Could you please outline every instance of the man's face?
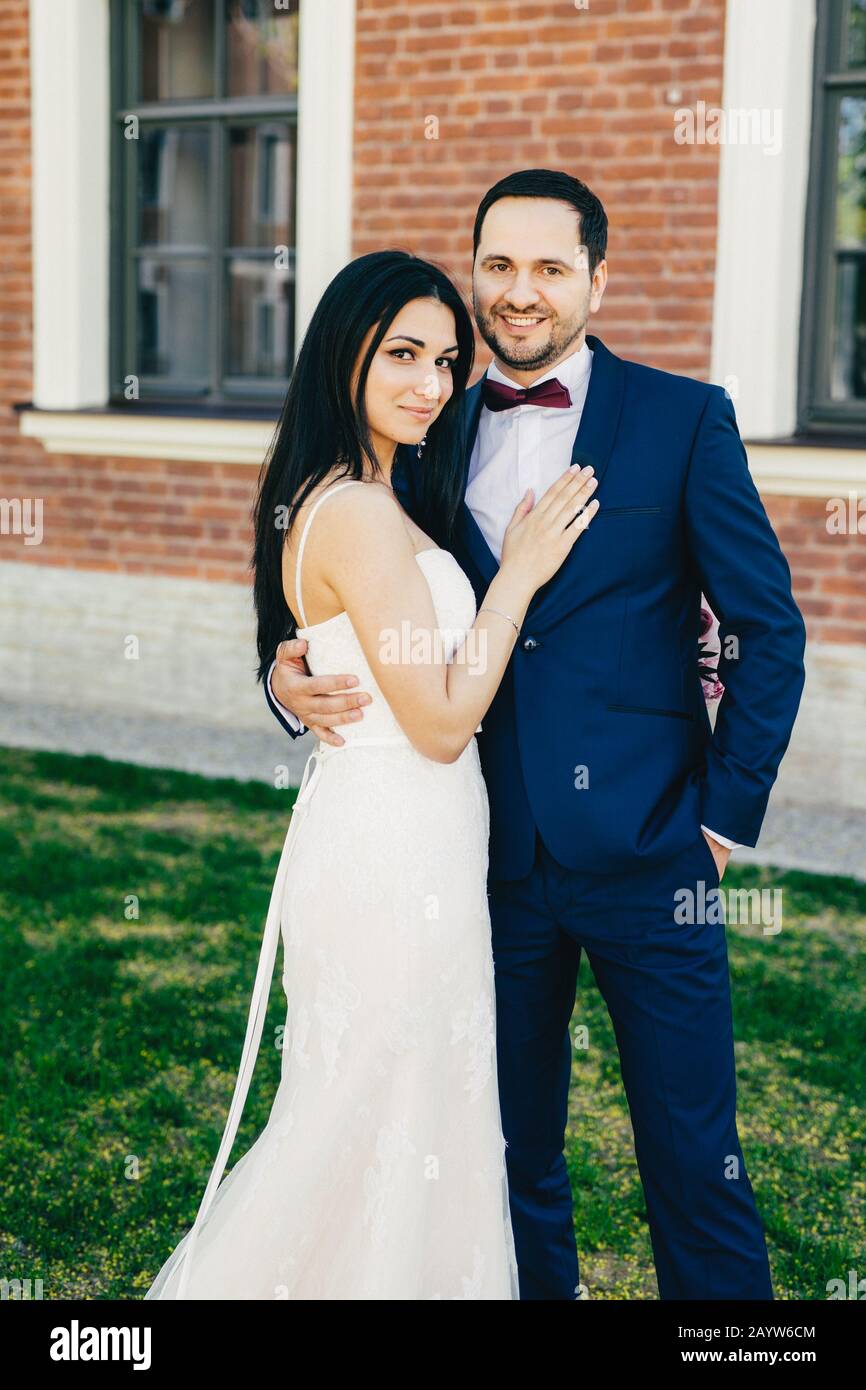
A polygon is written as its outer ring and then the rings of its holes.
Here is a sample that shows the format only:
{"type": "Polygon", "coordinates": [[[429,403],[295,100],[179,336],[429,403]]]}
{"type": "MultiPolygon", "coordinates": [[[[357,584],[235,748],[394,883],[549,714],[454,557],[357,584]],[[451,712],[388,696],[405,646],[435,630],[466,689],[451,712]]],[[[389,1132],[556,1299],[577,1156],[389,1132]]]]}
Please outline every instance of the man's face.
{"type": "Polygon", "coordinates": [[[568,203],[548,198],[506,197],[494,203],[485,216],[473,269],[473,305],[479,332],[498,360],[519,377],[541,375],[582,345],[589,313],[598,311],[607,279],[606,262],[600,262],[591,278],[589,273],[587,252],[581,241],[579,213],[568,203]]]}

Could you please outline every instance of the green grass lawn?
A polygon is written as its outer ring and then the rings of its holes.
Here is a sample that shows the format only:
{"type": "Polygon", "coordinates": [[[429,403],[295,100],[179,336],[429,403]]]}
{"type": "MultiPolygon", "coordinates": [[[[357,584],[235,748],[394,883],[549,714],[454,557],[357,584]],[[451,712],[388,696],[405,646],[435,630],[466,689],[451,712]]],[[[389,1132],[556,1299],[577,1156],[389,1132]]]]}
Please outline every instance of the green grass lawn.
{"type": "MultiPolygon", "coordinates": [[[[0,1278],[41,1279],[45,1299],[139,1298],[194,1217],[217,1150],[235,1081],[264,919],[295,793],[84,757],[3,749],[0,783],[0,982],[5,1030],[0,1091],[0,1278]]],[[[749,1173],[767,1231],[777,1298],[824,1299],[828,1279],[866,1273],[866,1165],[864,1161],[864,1012],[862,976],[866,886],[845,879],[733,867],[724,885],[784,887],[784,928],[769,938],[753,926],[728,926],[738,1061],[739,1128],[749,1173]]],[[[593,1047],[575,1055],[568,1151],[583,1279],[596,1299],[657,1297],[645,1213],[611,1027],[585,958],[581,967],[576,1018],[589,1025],[593,1047]]],[[[285,1021],[279,955],[258,1065],[232,1157],[236,1162],[267,1121],[280,1070],[276,1034],[285,1021]]]]}

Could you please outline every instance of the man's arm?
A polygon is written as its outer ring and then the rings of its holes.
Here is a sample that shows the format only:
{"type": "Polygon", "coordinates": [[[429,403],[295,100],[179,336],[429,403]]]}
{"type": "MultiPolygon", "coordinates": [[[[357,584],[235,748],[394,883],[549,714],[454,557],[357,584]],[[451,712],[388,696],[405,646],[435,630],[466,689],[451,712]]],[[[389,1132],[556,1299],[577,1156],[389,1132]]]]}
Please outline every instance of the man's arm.
{"type": "Polygon", "coordinates": [[[792,595],[790,571],[749,472],[732,403],[722,388],[711,386],[693,447],[685,491],[687,536],[694,568],[719,622],[719,678],[725,686],[707,756],[702,792],[701,821],[718,840],[721,835],[742,845],[756,845],[772,785],[791,735],[804,683],[805,624],[792,595]]]}
{"type": "Polygon", "coordinates": [[[271,685],[271,679],[277,664],[275,659],[268,672],[265,683],[265,693],[267,702],[272,712],[280,723],[293,738],[297,737],[306,732],[306,728],[295,715],[278,701],[274,695],[271,685]]]}
{"type": "Polygon", "coordinates": [[[711,829],[707,826],[702,824],[701,829],[724,847],[730,850],[740,847],[738,842],[732,840],[711,829]]]}
{"type": "Polygon", "coordinates": [[[307,644],[305,638],[285,639],[278,647],[276,660],[272,662],[263,685],[267,705],[284,730],[294,739],[310,730],[323,742],[342,747],[345,741],[336,730],[337,725],[363,718],[363,706],[371,702],[369,694],[357,689],[358,677],[348,674],[310,676],[305,663],[307,644]],[[303,723],[301,715],[309,722],[303,723]]]}

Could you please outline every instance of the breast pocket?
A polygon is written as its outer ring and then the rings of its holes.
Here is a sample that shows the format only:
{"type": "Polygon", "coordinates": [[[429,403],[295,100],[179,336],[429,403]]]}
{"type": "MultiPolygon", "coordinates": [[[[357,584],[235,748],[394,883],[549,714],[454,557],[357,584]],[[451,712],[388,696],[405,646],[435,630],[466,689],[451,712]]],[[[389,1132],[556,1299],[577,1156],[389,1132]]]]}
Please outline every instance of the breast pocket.
{"type": "Polygon", "coordinates": [[[645,515],[660,514],[663,509],[659,506],[627,506],[623,507],[601,507],[597,516],[615,516],[636,515],[647,514],[645,515]]]}
{"type": "Polygon", "coordinates": [[[610,703],[607,707],[609,711],[619,713],[645,715],[653,715],[680,720],[693,721],[694,717],[690,712],[660,708],[650,706],[610,703]]]}
{"type": "Polygon", "coordinates": [[[677,542],[674,517],[671,510],[660,505],[618,505],[606,506],[602,503],[589,525],[581,546],[591,544],[603,573],[615,571],[619,584],[628,591],[639,592],[660,575],[670,572],[674,559],[677,542]]]}

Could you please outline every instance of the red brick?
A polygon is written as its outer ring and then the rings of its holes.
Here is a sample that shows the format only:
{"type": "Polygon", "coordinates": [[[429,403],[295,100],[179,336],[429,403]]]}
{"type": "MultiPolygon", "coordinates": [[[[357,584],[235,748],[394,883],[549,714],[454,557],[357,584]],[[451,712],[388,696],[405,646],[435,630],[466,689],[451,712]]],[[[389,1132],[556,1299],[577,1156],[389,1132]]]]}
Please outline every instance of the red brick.
{"type": "MultiPolygon", "coordinates": [[[[611,220],[611,279],[603,311],[591,325],[611,347],[629,358],[704,379],[710,371],[719,148],[674,146],[668,88],[683,86],[683,102],[721,103],[725,0],[593,0],[586,11],[548,0],[501,0],[469,4],[454,0],[367,0],[356,9],[353,254],[400,244],[436,258],[469,291],[471,222],[482,193],[509,169],[539,165],[567,168],[590,183],[604,200],[611,220]],[[440,140],[423,140],[423,118],[432,112],[441,118],[440,140]]],[[[0,88],[6,95],[0,152],[0,493],[44,496],[49,526],[38,554],[13,552],[20,562],[249,583],[250,510],[258,471],[238,464],[54,456],[20,433],[11,405],[32,396],[28,0],[5,0],[0,11],[0,88]]],[[[866,548],[860,538],[828,537],[823,499],[767,498],[765,502],[790,561],[812,634],[825,641],[866,641],[861,578],[866,587],[866,548]]],[[[479,342],[476,377],[490,357],[479,342]]]]}

